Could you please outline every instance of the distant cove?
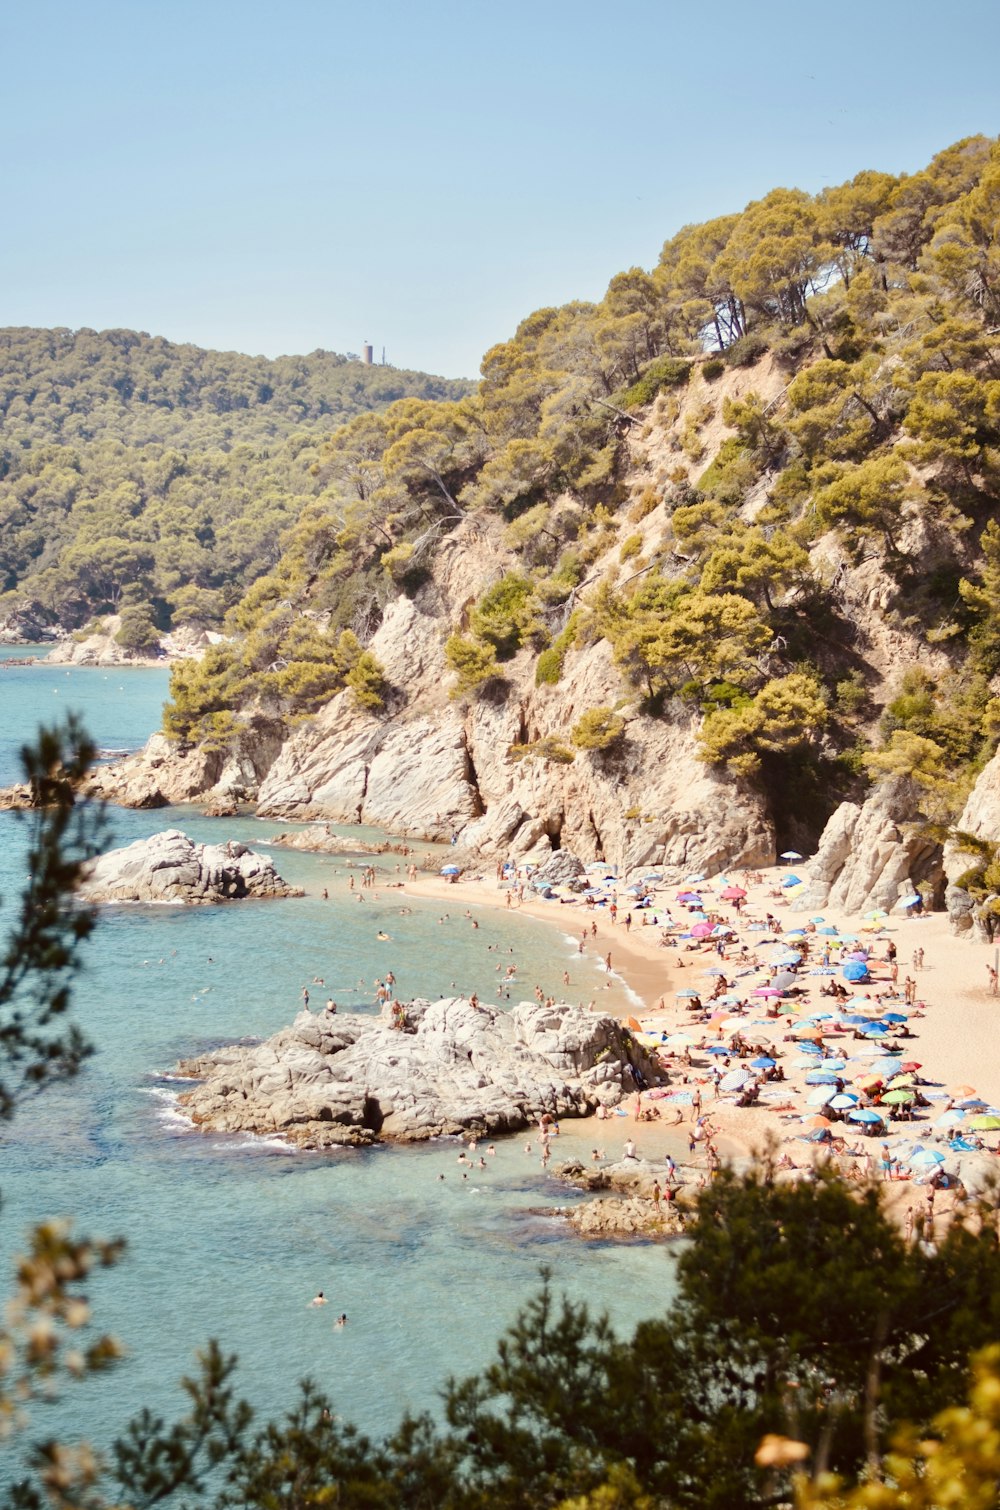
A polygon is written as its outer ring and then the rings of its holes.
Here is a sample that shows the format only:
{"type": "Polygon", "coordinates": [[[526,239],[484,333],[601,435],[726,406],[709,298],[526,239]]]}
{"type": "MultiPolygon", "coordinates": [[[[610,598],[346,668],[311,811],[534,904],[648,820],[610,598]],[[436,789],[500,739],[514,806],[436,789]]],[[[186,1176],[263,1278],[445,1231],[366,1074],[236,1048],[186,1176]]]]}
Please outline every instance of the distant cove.
{"type": "MultiPolygon", "coordinates": [[[[324,1155],[293,1154],[276,1142],[193,1134],[172,1107],[176,1085],[163,1076],[180,1058],[224,1040],[271,1034],[298,1011],[303,984],[362,1010],[372,1001],[372,978],[392,968],[405,993],[436,996],[460,986],[493,1000],[497,958],[516,959],[526,997],[536,981],[556,993],[574,945],[543,923],[483,913],[474,931],[458,911],[442,924],[443,903],[413,902],[402,916],[398,892],[359,904],[348,898],[346,858],[276,850],[280,872],[307,891],[305,899],[206,909],[111,909],[102,918],[78,994],[77,1018],[99,1050],[76,1083],[49,1092],[0,1133],[3,1198],[0,1247],[7,1266],[32,1220],[67,1215],[84,1231],[127,1234],[131,1250],[123,1265],[91,1286],[96,1317],[127,1344],[128,1361],[34,1421],[38,1433],[88,1434],[100,1443],[122,1428],[138,1402],[173,1412],[181,1401],[175,1384],[209,1336],[241,1356],[238,1386],[264,1412],[290,1405],[296,1380],[308,1374],[330,1393],[342,1415],[375,1432],[395,1426],[403,1407],[434,1407],[438,1384],[486,1363],[501,1329],[536,1287],[539,1264],[553,1265],[557,1285],[610,1311],[624,1326],[663,1308],[672,1287],[670,1264],[661,1248],[584,1245],[536,1208],[573,1199],[524,1153],[523,1138],[501,1143],[487,1175],[462,1180],[453,1143],[324,1155]],[[321,1287],[353,1320],[340,1334],[306,1302],[321,1287]]],[[[135,749],[158,723],[165,671],[29,666],[1,671],[0,782],[15,778],[17,749],[41,722],[75,707],[101,747],[135,749]]],[[[282,825],[245,820],[206,820],[184,809],[111,812],[116,843],[174,825],[202,840],[238,836],[259,847],[282,825]]],[[[7,913],[18,885],[26,835],[14,814],[0,814],[0,890],[7,913]]],[[[399,856],[388,854],[375,862],[392,870],[399,856]]]]}

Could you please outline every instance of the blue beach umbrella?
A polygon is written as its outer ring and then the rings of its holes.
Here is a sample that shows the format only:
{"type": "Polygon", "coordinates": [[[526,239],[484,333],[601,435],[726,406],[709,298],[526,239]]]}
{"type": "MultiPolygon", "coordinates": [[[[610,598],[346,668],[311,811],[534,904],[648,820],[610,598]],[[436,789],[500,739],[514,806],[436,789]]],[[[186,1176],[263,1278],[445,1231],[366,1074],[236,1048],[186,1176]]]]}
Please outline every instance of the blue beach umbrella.
{"type": "Polygon", "coordinates": [[[446,866],[442,867],[440,874],[445,875],[460,874],[460,867],[457,865],[451,864],[446,866]]]}
{"type": "Polygon", "coordinates": [[[863,1036],[873,1038],[883,1037],[891,1035],[891,1030],[882,1023],[877,1021],[871,1023],[862,1029],[863,1036]]]}
{"type": "Polygon", "coordinates": [[[708,1047],[705,1052],[714,1055],[728,1055],[731,1051],[728,1046],[720,1044],[715,1044],[708,1047]]]}
{"type": "Polygon", "coordinates": [[[937,1165],[945,1162],[945,1155],[936,1150],[922,1148],[907,1160],[912,1165],[937,1165]]]}
{"type": "Polygon", "coordinates": [[[873,1109],[867,1108],[856,1108],[848,1112],[848,1117],[852,1120],[865,1124],[881,1123],[883,1120],[883,1116],[873,1109]]]}
{"type": "Polygon", "coordinates": [[[901,1024],[905,1023],[909,1020],[907,1014],[895,1013],[883,1013],[882,1021],[888,1024],[901,1024]]]}
{"type": "Polygon", "coordinates": [[[874,1061],[871,1068],[873,1073],[880,1074],[887,1078],[892,1078],[901,1072],[903,1060],[898,1057],[885,1057],[874,1061]]]}
{"type": "Polygon", "coordinates": [[[800,1052],[821,1057],[823,1052],[820,1045],[811,1043],[808,1041],[803,1041],[797,1045],[800,1052]]]}
{"type": "Polygon", "coordinates": [[[851,1093],[843,1092],[833,1097],[829,1103],[830,1107],[837,1110],[847,1110],[857,1105],[860,1098],[856,1095],[851,1093]]]}
{"type": "Polygon", "coordinates": [[[839,1078],[836,1073],[823,1069],[809,1072],[806,1077],[806,1084],[811,1085],[828,1085],[835,1084],[839,1078]]]}
{"type": "Polygon", "coordinates": [[[774,1067],[777,1062],[773,1059],[765,1056],[761,1056],[750,1061],[751,1068],[764,1070],[774,1067]]]}
{"type": "Polygon", "coordinates": [[[935,1119],[934,1126],[944,1128],[948,1128],[956,1126],[965,1120],[967,1113],[959,1109],[953,1109],[944,1113],[939,1118],[935,1119]]]}
{"type": "Polygon", "coordinates": [[[848,961],[844,966],[842,972],[845,980],[852,982],[864,980],[868,978],[868,971],[867,964],[863,961],[848,961]]]}

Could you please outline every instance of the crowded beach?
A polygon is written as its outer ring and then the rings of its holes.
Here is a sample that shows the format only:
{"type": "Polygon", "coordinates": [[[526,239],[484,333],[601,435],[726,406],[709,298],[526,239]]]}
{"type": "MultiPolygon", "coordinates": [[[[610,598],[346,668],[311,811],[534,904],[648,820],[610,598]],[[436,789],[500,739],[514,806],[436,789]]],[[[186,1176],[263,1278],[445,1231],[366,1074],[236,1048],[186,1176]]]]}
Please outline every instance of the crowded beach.
{"type": "Polygon", "coordinates": [[[779,1178],[810,1178],[818,1162],[829,1162],[851,1181],[877,1179],[893,1187],[885,1193],[906,1229],[933,1230],[1000,1175],[1000,1056],[993,1049],[1000,1012],[994,947],[950,936],[947,914],[925,912],[919,894],[903,895],[891,914],[879,909],[851,918],[803,908],[809,863],[790,851],[778,867],[706,877],[696,873],[670,885],[657,870],[624,879],[602,864],[569,885],[541,887],[527,870],[501,865],[495,875],[452,871],[407,885],[412,893],[520,910],[555,923],[574,940],[577,954],[598,955],[602,971],[624,978],[638,1004],[624,1019],[664,1070],[664,1083],[637,1087],[628,1104],[628,1119],[580,1133],[611,1161],[632,1154],[670,1162],[676,1183],[704,1183],[721,1159],[745,1158],[772,1144],[779,1178]],[[673,1160],[681,1139],[689,1152],[673,1160]]]}

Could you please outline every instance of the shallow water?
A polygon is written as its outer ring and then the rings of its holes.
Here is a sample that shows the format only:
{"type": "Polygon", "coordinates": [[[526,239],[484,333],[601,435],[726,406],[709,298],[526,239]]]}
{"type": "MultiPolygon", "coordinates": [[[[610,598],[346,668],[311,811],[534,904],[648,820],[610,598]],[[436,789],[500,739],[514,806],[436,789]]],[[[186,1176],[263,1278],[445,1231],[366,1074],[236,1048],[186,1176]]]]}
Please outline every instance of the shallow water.
{"type": "MultiPolygon", "coordinates": [[[[444,1377],[473,1371],[489,1359],[499,1333],[537,1286],[540,1264],[552,1266],[557,1284],[628,1326],[669,1302],[672,1268],[662,1249],[644,1245],[582,1245],[556,1217],[532,1212],[573,1199],[524,1150],[524,1137],[500,1141],[487,1169],[462,1178],[456,1142],[319,1155],[290,1152],[281,1142],[195,1133],[176,1112],[170,1070],[179,1058],[221,1041],[271,1034],[295,1015],[304,984],[318,1003],[331,993],[343,1006],[373,1011],[373,978],[392,968],[401,994],[438,996],[458,989],[495,1000],[498,962],[516,961],[522,997],[537,984],[561,997],[563,969],[572,973],[570,998],[624,1004],[623,986],[603,991],[603,973],[576,955],[574,941],[541,922],[482,911],[475,930],[462,909],[412,901],[403,916],[398,892],[356,903],[347,889],[347,860],[275,849],[279,871],[308,890],[306,898],[205,909],[126,907],[104,909],[77,993],[77,1018],[99,1050],[75,1082],[49,1090],[0,1133],[0,1258],[15,1250],[32,1220],[69,1215],[81,1230],[129,1236],[128,1260],[91,1285],[97,1319],[126,1342],[129,1361],[41,1416],[37,1428],[106,1440],[141,1402],[169,1412],[181,1409],[176,1381],[208,1336],[240,1355],[239,1387],[261,1410],[274,1412],[291,1402],[295,1381],[308,1374],[333,1395],[338,1411],[371,1432],[392,1428],[403,1409],[433,1408],[444,1377]],[[325,1310],[307,1306],[318,1288],[331,1298],[325,1310]],[[344,1310],[348,1328],[335,1332],[331,1317],[344,1310]]],[[[136,748],[157,724],[167,676],[160,669],[113,670],[31,666],[0,670],[0,784],[16,778],[16,750],[41,720],[77,708],[101,747],[136,748]]],[[[201,839],[241,836],[263,849],[275,826],[250,819],[207,820],[187,811],[116,812],[111,813],[116,844],[174,825],[201,839]]],[[[13,815],[0,813],[0,894],[9,903],[18,885],[25,832],[13,815]]],[[[393,879],[397,856],[376,857],[383,878],[393,879]]]]}

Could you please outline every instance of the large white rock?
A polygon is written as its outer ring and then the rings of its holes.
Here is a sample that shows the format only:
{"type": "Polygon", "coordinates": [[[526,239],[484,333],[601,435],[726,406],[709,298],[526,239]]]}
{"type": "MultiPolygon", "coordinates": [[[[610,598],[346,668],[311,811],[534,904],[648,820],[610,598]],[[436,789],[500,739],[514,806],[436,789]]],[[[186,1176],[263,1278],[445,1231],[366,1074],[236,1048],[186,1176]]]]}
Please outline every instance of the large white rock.
{"type": "Polygon", "coordinates": [[[804,910],[829,906],[856,915],[875,907],[890,911],[901,897],[912,891],[917,883],[928,881],[938,893],[943,885],[940,844],[925,835],[918,820],[919,794],[909,780],[894,779],[879,783],[864,804],[843,802],[829,818],[810,866],[808,883],[795,904],[804,910]]]}
{"type": "Polygon", "coordinates": [[[393,1027],[388,1009],[381,1017],[300,1013],[291,1026],[259,1046],[225,1048],[181,1066],[181,1071],[203,1082],[180,1099],[196,1124],[225,1132],[281,1133],[305,1147],[384,1140],[413,1141],[473,1129],[489,1134],[521,1129],[546,1111],[557,1117],[583,1115],[601,1103],[613,1105],[636,1086],[632,1065],[648,1080],[663,1078],[646,1052],[616,1020],[575,1006],[522,1003],[507,1012],[458,999],[410,1003],[405,1031],[393,1027]]]}
{"type": "Polygon", "coordinates": [[[221,845],[198,845],[180,830],[167,830],[100,856],[88,866],[79,892],[83,899],[94,903],[127,902],[206,904],[250,898],[302,896],[302,891],[285,883],[276,871],[272,860],[233,840],[221,845]]]}

